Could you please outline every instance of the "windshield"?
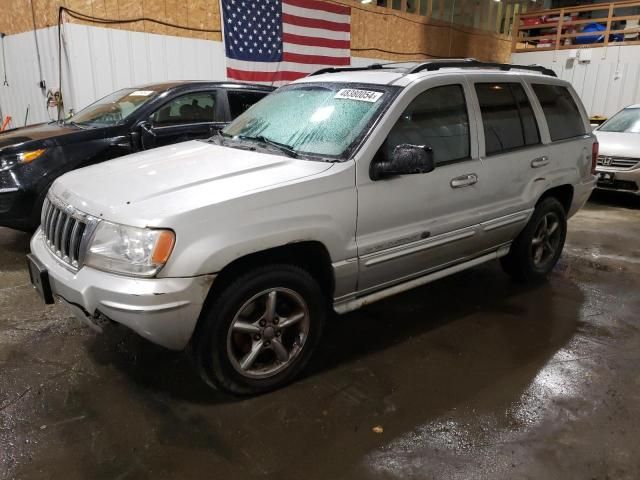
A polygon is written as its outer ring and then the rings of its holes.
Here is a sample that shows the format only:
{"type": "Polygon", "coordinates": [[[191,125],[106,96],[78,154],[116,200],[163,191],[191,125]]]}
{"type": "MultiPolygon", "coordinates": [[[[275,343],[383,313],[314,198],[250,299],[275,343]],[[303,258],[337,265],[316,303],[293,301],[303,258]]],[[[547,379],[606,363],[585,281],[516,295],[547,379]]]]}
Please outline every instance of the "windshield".
{"type": "Polygon", "coordinates": [[[640,133],[640,108],[626,108],[616,114],[599,128],[599,131],[612,132],[640,133]]]}
{"type": "Polygon", "coordinates": [[[140,107],[158,94],[158,92],[151,90],[142,90],[130,88],[117,91],[101,99],[82,110],[68,120],[66,122],[94,127],[101,127],[114,125],[124,120],[140,107]]]}
{"type": "Polygon", "coordinates": [[[328,84],[299,84],[281,88],[254,105],[223,130],[223,135],[238,139],[263,141],[272,145],[277,144],[290,152],[291,156],[300,154],[305,155],[342,158],[350,147],[380,115],[383,106],[391,96],[389,87],[374,85],[351,85],[327,83],[328,84]]]}

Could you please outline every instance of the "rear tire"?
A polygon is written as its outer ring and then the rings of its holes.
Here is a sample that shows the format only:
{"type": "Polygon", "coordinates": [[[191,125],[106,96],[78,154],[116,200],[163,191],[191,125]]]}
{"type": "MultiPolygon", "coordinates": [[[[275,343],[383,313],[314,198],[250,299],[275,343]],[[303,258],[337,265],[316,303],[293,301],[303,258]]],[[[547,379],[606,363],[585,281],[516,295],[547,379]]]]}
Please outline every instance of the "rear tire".
{"type": "Polygon", "coordinates": [[[565,241],[567,229],[566,213],[561,203],[554,197],[547,197],[537,205],[530,220],[524,229],[513,242],[508,255],[500,259],[503,270],[518,281],[527,282],[534,282],[542,280],[549,274],[556,264],[561,254],[565,241]]]}
{"type": "Polygon", "coordinates": [[[281,264],[262,267],[245,273],[229,284],[204,307],[190,350],[202,378],[210,385],[220,390],[239,395],[258,394],[280,388],[293,380],[306,366],[321,337],[327,313],[325,297],[317,282],[307,271],[292,265],[281,264]]]}

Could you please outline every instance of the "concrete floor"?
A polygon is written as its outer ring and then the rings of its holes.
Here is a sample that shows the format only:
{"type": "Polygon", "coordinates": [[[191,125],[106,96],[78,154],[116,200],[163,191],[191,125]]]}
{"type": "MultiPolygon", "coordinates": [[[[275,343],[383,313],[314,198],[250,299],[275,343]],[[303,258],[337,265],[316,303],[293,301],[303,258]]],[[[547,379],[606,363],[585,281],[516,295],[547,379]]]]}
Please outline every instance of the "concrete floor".
{"type": "Polygon", "coordinates": [[[286,479],[394,478],[501,479],[640,479],[640,199],[598,194],[571,222],[566,252],[548,283],[528,288],[511,283],[496,264],[489,264],[365,308],[330,323],[325,341],[309,373],[292,386],[265,396],[240,400],[209,391],[194,374],[184,356],[160,349],[119,328],[99,337],[69,317],[61,307],[43,307],[29,285],[24,260],[29,236],[0,228],[0,479],[28,479],[263,478],[286,479]]]}

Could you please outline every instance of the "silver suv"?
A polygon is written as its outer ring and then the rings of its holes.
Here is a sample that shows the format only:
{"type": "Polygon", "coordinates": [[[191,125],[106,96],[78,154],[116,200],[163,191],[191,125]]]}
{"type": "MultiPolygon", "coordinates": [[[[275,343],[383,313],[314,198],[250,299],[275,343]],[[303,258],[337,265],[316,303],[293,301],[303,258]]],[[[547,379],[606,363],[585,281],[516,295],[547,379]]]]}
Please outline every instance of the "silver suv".
{"type": "Polygon", "coordinates": [[[520,281],[537,281],[552,271],[563,249],[568,219],[585,203],[593,188],[597,145],[583,107],[571,86],[543,68],[488,64],[468,60],[422,63],[377,65],[364,68],[329,69],[282,87],[246,111],[217,136],[205,141],[192,141],[144,152],[68,173],[53,183],[42,213],[42,225],[32,239],[29,260],[32,281],[47,303],[59,299],[97,330],[110,320],[126,326],[153,342],[175,350],[187,348],[209,385],[238,394],[260,393],[290,382],[305,367],[318,343],[329,311],[344,313],[389,296],[497,258],[508,273],[520,281]]]}

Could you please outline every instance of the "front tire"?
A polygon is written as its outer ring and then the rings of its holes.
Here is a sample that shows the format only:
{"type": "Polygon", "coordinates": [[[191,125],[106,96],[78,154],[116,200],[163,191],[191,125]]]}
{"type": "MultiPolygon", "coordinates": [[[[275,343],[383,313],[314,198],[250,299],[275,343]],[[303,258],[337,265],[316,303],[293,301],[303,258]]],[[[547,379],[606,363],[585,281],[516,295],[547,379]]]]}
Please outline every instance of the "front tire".
{"type": "Polygon", "coordinates": [[[561,203],[555,197],[547,197],[537,205],[530,220],[525,228],[513,242],[509,254],[500,260],[504,271],[519,281],[526,282],[533,282],[542,280],[549,274],[556,264],[561,254],[565,241],[567,229],[566,213],[561,203]]]}
{"type": "Polygon", "coordinates": [[[283,264],[261,267],[240,276],[223,289],[203,311],[191,348],[192,355],[203,379],[217,389],[240,395],[263,393],[283,386],[292,381],[306,366],[320,339],[327,314],[326,301],[318,284],[308,272],[296,266],[283,264]]]}

